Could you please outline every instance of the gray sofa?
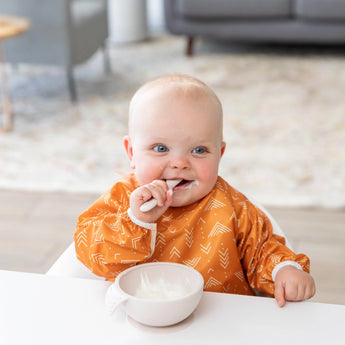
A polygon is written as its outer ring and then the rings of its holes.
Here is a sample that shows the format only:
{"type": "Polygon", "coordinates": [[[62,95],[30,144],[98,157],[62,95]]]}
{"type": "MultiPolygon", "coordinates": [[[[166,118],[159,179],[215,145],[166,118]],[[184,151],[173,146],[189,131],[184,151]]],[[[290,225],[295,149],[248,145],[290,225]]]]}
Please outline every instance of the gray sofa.
{"type": "Polygon", "coordinates": [[[187,36],[187,54],[191,56],[193,47],[193,38],[199,36],[210,37],[242,42],[293,43],[334,44],[345,44],[345,0],[164,0],[164,10],[167,29],[174,34],[187,36]]]}

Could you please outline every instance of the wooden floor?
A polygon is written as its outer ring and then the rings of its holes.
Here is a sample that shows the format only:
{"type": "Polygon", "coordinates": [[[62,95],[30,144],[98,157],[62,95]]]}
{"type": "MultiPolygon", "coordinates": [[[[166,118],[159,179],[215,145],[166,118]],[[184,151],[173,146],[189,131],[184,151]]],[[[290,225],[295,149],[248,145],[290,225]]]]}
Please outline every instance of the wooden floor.
{"type": "MultiPolygon", "coordinates": [[[[72,241],[77,216],[96,199],[97,195],[46,193],[31,193],[0,190],[0,269],[41,273],[45,273],[62,252],[72,241]]],[[[337,211],[314,209],[267,208],[281,226],[296,252],[303,252],[310,256],[312,272],[317,284],[317,293],[313,300],[319,302],[345,304],[345,210],[337,211]]]]}

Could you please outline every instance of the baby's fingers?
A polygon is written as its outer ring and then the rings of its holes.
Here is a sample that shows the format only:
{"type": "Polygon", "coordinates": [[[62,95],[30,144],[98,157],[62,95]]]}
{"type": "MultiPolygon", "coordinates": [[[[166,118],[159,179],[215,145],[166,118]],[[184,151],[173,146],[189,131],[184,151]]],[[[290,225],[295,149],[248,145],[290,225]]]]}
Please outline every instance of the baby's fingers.
{"type": "Polygon", "coordinates": [[[287,284],[285,291],[285,296],[286,300],[293,301],[301,301],[309,299],[314,296],[316,288],[315,289],[315,284],[313,279],[310,275],[306,273],[301,271],[301,275],[302,274],[304,279],[302,279],[298,281],[292,281],[291,283],[287,284]]]}
{"type": "Polygon", "coordinates": [[[275,287],[274,296],[279,306],[279,307],[283,307],[285,304],[285,288],[284,283],[278,282],[275,285],[275,287]]]}
{"type": "Polygon", "coordinates": [[[305,287],[303,293],[303,300],[309,299],[313,297],[315,295],[316,291],[316,289],[315,284],[313,278],[312,281],[308,284],[305,287]]]}
{"type": "Polygon", "coordinates": [[[165,182],[163,181],[157,180],[145,186],[148,188],[151,194],[152,198],[156,199],[157,200],[157,204],[159,207],[164,206],[166,199],[166,195],[167,187],[165,182]]]}
{"type": "Polygon", "coordinates": [[[278,303],[282,307],[285,303],[285,301],[300,301],[308,299],[312,297],[315,293],[316,288],[314,280],[311,275],[295,267],[291,266],[286,266],[281,268],[280,268],[275,278],[275,296],[278,303]]]}

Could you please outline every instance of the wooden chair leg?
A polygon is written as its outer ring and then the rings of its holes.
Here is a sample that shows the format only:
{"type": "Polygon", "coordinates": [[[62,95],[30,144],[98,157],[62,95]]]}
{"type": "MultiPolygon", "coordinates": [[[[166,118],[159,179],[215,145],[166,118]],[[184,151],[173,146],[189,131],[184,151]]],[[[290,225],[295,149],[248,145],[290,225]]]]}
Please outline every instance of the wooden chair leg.
{"type": "Polygon", "coordinates": [[[193,49],[194,41],[194,37],[188,36],[187,38],[186,55],[189,56],[193,56],[193,49]]]}

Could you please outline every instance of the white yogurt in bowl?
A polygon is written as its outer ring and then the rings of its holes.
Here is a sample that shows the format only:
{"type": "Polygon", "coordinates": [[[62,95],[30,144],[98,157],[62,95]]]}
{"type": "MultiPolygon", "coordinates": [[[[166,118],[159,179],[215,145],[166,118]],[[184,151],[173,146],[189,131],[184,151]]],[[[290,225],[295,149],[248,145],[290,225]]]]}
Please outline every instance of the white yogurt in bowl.
{"type": "Polygon", "coordinates": [[[126,270],[119,274],[115,281],[108,290],[106,301],[108,305],[113,309],[119,306],[130,316],[135,320],[149,326],[166,326],[175,324],[185,319],[194,311],[198,304],[202,295],[204,281],[202,275],[194,269],[185,265],[175,263],[161,262],[141,264],[126,270]]]}
{"type": "Polygon", "coordinates": [[[141,275],[141,283],[136,292],[135,297],[146,299],[157,300],[166,300],[180,298],[184,296],[188,293],[187,289],[185,288],[185,284],[173,283],[169,282],[163,276],[154,282],[150,281],[150,280],[144,271],[141,275]]]}

